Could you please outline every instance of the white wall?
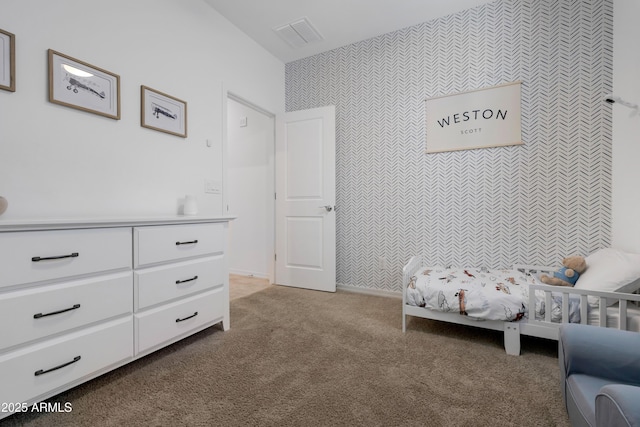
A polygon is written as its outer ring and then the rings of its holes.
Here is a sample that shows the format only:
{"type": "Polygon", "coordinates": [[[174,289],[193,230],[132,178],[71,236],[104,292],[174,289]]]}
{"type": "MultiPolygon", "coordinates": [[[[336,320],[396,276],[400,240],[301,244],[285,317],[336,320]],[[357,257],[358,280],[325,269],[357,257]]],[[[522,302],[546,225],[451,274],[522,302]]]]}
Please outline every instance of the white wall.
{"type": "MultiPolygon", "coordinates": [[[[640,168],[638,164],[640,160],[640,115],[629,117],[632,110],[620,105],[613,105],[613,136],[612,159],[613,166],[612,187],[612,214],[613,218],[612,237],[612,246],[625,250],[640,253],[640,168]]],[[[614,0],[614,38],[613,81],[614,93],[629,102],[640,104],[640,51],[637,46],[640,39],[640,27],[637,22],[640,15],[640,2],[627,0],[614,0]]]]}
{"type": "Polygon", "coordinates": [[[229,254],[229,266],[232,273],[273,279],[274,229],[274,157],[275,153],[274,140],[274,117],[270,117],[233,99],[229,99],[227,113],[227,133],[228,137],[227,154],[228,196],[229,212],[239,217],[230,225],[229,254]],[[246,126],[240,126],[240,119],[246,117],[246,126]]]}
{"type": "Polygon", "coordinates": [[[204,194],[204,179],[222,180],[222,85],[239,89],[258,104],[275,112],[284,111],[284,64],[247,37],[201,0],[116,0],[105,2],[30,0],[2,0],[0,28],[16,34],[17,92],[0,91],[0,194],[9,200],[9,208],[2,218],[12,220],[30,217],[127,215],[170,215],[178,212],[181,197],[193,193],[198,197],[200,213],[216,214],[222,212],[222,195],[204,194]],[[49,48],[118,74],[121,79],[122,119],[118,121],[50,103],[47,97],[47,52],[49,48]],[[140,127],[140,85],[146,85],[186,101],[188,105],[188,138],[185,139],[140,127]],[[206,147],[206,139],[212,140],[212,147],[206,147]]]}

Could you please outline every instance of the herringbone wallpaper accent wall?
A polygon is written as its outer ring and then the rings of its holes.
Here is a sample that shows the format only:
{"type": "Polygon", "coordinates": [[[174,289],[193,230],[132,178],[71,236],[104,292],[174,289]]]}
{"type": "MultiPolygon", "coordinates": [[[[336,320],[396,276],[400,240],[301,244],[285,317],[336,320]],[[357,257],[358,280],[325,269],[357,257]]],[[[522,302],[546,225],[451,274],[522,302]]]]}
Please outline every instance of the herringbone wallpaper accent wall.
{"type": "Polygon", "coordinates": [[[565,255],[589,253],[610,244],[611,216],[611,108],[602,100],[612,89],[613,0],[502,0],[286,64],[286,109],[290,111],[336,104],[337,160],[337,284],[399,292],[402,267],[412,255],[422,255],[429,265],[508,267],[515,263],[557,266],[565,255]],[[522,81],[522,136],[525,145],[430,154],[425,154],[425,99],[519,80],[522,81]]]}

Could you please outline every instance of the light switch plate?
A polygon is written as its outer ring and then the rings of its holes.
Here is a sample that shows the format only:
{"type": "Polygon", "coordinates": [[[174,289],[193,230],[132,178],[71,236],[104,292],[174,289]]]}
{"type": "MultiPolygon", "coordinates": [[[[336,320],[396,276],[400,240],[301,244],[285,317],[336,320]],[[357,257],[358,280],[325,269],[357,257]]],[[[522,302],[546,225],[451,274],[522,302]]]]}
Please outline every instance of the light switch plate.
{"type": "Polygon", "coordinates": [[[220,181],[212,180],[205,179],[204,184],[205,189],[205,193],[212,194],[221,194],[222,190],[222,185],[220,181]]]}

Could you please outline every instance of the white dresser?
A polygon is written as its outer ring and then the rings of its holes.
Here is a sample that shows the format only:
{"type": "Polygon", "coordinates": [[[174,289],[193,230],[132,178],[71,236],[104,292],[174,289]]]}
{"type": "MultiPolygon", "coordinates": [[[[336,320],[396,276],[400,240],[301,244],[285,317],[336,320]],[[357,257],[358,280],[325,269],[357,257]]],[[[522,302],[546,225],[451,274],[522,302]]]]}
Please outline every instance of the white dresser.
{"type": "Polygon", "coordinates": [[[0,406],[0,419],[42,400],[52,396],[215,324],[221,323],[223,331],[229,329],[229,297],[228,268],[225,256],[229,217],[197,217],[178,216],[161,218],[28,221],[0,221],[0,406]]]}

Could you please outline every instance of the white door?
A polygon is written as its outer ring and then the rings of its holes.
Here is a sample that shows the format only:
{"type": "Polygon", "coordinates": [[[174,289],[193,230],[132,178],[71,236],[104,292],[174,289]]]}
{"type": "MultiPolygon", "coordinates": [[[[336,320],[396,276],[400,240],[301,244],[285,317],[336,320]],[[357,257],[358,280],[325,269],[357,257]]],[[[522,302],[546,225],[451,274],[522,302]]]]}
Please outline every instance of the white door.
{"type": "Polygon", "coordinates": [[[276,118],[276,270],[275,280],[277,284],[332,292],[336,291],[335,226],[335,106],[329,106],[286,113],[276,118]]]}

